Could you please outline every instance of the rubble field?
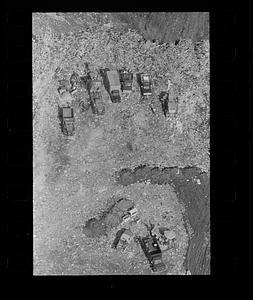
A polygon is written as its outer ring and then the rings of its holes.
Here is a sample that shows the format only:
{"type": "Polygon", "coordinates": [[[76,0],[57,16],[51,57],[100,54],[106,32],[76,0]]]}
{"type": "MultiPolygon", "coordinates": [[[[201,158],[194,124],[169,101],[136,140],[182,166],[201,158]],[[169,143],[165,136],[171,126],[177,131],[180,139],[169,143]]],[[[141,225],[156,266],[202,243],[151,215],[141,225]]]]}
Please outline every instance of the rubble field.
{"type": "Polygon", "coordinates": [[[209,40],[196,41],[183,39],[176,45],[172,43],[163,44],[145,39],[133,29],[107,20],[106,16],[99,18],[97,13],[76,14],[52,13],[45,14],[35,13],[33,17],[33,161],[34,275],[177,275],[196,274],[210,274],[209,150],[209,40]],[[121,102],[112,104],[108,91],[104,86],[100,69],[115,69],[127,68],[133,75],[132,92],[120,92],[121,102]],[[68,90],[59,94],[59,84],[68,83],[72,75],[87,76],[87,69],[92,82],[103,82],[99,87],[104,108],[103,113],[98,114],[90,106],[88,89],[83,86],[73,94],[68,90]],[[155,234],[167,269],[157,273],[152,272],[149,263],[138,242],[138,237],[144,237],[155,234]],[[171,83],[171,97],[178,97],[178,110],[176,114],[165,116],[158,98],[159,93],[167,89],[168,79],[171,83]],[[69,136],[63,133],[59,116],[59,107],[70,105],[74,115],[73,135],[69,136]],[[136,73],[148,73],[152,79],[152,94],[147,97],[141,97],[136,73]],[[112,247],[118,232],[125,229],[129,236],[123,248],[112,247]]]}

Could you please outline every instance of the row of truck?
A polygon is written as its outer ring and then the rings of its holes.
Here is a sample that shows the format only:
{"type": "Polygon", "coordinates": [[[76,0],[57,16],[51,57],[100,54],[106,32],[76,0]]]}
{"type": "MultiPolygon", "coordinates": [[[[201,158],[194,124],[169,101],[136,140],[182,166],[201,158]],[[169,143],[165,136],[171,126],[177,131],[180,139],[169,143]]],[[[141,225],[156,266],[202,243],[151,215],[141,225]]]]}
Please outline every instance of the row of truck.
{"type": "MultiPolygon", "coordinates": [[[[84,89],[88,94],[88,97],[81,96],[83,98],[78,100],[81,111],[85,111],[91,107],[93,113],[99,115],[105,114],[105,106],[102,97],[101,88],[103,84],[110,96],[112,103],[117,103],[121,102],[120,92],[131,92],[132,90],[134,74],[125,69],[119,70],[100,69],[99,71],[102,81],[100,80],[92,79],[90,75],[90,71],[86,72],[86,76],[79,76],[75,71],[71,76],[69,81],[63,80],[59,81],[58,93],[61,96],[67,93],[74,97],[80,89],[84,89]]],[[[69,104],[59,106],[59,119],[60,117],[62,131],[64,135],[73,135],[75,130],[74,125],[75,118],[74,117],[74,111],[70,102],[69,104]]],[[[163,91],[159,94],[159,98],[165,117],[167,114],[176,115],[178,108],[178,98],[170,97],[169,90],[163,91]]],[[[144,98],[152,95],[152,86],[151,77],[149,74],[139,73],[136,76],[137,82],[140,88],[140,94],[144,98]]]]}

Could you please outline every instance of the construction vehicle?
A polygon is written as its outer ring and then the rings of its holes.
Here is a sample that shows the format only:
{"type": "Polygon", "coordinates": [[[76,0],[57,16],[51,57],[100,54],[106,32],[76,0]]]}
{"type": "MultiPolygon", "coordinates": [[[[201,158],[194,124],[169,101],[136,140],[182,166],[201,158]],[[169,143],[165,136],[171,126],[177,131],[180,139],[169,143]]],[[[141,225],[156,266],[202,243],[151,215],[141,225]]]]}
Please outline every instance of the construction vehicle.
{"type": "Polygon", "coordinates": [[[110,71],[106,71],[107,76],[108,80],[109,88],[109,92],[111,99],[111,100],[113,103],[120,102],[121,100],[120,94],[121,86],[120,81],[119,74],[117,70],[114,70],[110,71]]]}
{"type": "Polygon", "coordinates": [[[132,73],[127,71],[128,70],[120,70],[119,72],[120,76],[121,90],[122,92],[125,91],[129,92],[132,91],[133,75],[132,73]]]}
{"type": "Polygon", "coordinates": [[[75,131],[74,120],[75,122],[73,108],[69,105],[61,107],[59,105],[58,108],[58,114],[60,121],[61,129],[64,135],[69,136],[73,136],[75,131]]]}
{"type": "Polygon", "coordinates": [[[137,74],[137,80],[140,86],[141,94],[141,96],[148,96],[152,94],[152,88],[151,79],[150,75],[141,73],[143,74],[137,74]]]}
{"type": "Polygon", "coordinates": [[[113,242],[112,247],[112,248],[122,250],[124,251],[130,243],[132,240],[134,236],[132,232],[129,229],[123,228],[116,233],[116,237],[113,242]]]}
{"type": "Polygon", "coordinates": [[[138,237],[137,239],[145,255],[149,262],[152,271],[155,272],[160,272],[165,270],[166,269],[166,265],[164,263],[162,259],[162,253],[157,241],[156,237],[154,235],[150,235],[146,237],[138,237]]]}

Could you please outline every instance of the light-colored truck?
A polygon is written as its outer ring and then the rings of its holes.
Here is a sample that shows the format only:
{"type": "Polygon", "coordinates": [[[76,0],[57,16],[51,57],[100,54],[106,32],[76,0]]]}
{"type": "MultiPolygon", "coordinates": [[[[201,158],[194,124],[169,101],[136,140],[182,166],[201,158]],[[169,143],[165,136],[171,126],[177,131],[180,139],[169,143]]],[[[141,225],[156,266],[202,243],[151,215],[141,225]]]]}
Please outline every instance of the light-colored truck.
{"type": "Polygon", "coordinates": [[[120,82],[119,74],[117,70],[106,71],[108,81],[110,97],[111,97],[112,102],[119,102],[121,101],[120,94],[121,85],[120,82]]]}

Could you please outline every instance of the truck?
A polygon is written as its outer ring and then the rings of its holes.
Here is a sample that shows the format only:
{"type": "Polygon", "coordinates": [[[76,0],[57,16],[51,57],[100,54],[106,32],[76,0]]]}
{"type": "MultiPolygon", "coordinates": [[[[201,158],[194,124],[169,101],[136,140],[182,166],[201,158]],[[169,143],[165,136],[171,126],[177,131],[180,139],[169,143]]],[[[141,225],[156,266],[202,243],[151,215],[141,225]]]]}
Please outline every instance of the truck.
{"type": "Polygon", "coordinates": [[[99,115],[103,115],[105,112],[105,107],[102,98],[101,92],[99,90],[95,90],[90,92],[90,103],[92,110],[93,113],[99,115]]]}
{"type": "Polygon", "coordinates": [[[161,103],[162,109],[166,118],[167,114],[171,115],[175,115],[177,113],[178,109],[178,98],[175,98],[170,96],[168,91],[166,92],[164,91],[160,93],[159,98],[159,99],[161,103]]]}
{"type": "Polygon", "coordinates": [[[151,78],[149,74],[148,74],[140,73],[142,74],[138,74],[138,80],[140,87],[141,95],[144,96],[148,96],[152,94],[152,89],[151,78]]]}
{"type": "Polygon", "coordinates": [[[127,71],[128,70],[120,70],[119,72],[120,76],[121,90],[122,92],[127,91],[125,92],[130,92],[132,91],[133,75],[132,73],[127,71]]]}
{"type": "Polygon", "coordinates": [[[148,235],[150,236],[142,237],[138,237],[137,239],[145,255],[149,262],[151,270],[154,272],[161,272],[165,270],[166,266],[162,258],[162,253],[157,240],[155,236],[153,235],[148,235]]]}
{"type": "Polygon", "coordinates": [[[61,129],[64,135],[69,136],[73,136],[75,131],[74,121],[75,121],[73,108],[69,105],[65,106],[58,106],[58,117],[59,115],[61,129]]]}
{"type": "Polygon", "coordinates": [[[117,70],[111,70],[107,71],[106,72],[108,80],[109,88],[109,92],[111,99],[112,102],[115,103],[119,102],[121,101],[120,92],[121,86],[120,81],[119,74],[117,70]]]}

